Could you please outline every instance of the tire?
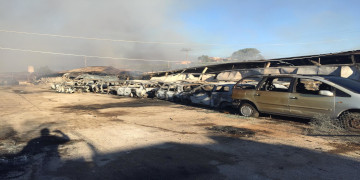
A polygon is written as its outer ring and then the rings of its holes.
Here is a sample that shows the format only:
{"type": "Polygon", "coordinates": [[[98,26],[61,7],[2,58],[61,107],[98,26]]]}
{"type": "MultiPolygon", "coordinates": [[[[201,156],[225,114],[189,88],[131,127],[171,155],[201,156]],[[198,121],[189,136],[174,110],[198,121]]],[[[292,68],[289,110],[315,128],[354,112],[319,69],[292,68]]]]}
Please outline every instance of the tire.
{"type": "Polygon", "coordinates": [[[358,112],[346,112],[340,116],[339,119],[344,129],[355,132],[360,132],[360,113],[358,112]]]}
{"type": "Polygon", "coordinates": [[[252,105],[248,103],[243,103],[242,105],[241,103],[239,110],[241,114],[242,115],[246,117],[259,117],[259,113],[257,109],[252,105]]]}

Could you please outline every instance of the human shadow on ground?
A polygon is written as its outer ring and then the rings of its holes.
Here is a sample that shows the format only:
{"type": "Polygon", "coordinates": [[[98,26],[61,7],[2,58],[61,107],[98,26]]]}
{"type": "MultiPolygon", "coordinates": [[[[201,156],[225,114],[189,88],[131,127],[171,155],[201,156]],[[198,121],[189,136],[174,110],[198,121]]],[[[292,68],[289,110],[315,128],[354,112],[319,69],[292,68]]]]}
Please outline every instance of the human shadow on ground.
{"type": "Polygon", "coordinates": [[[58,150],[59,145],[69,142],[70,138],[60,130],[51,131],[57,135],[51,135],[49,128],[43,128],[40,132],[40,136],[30,140],[27,143],[20,152],[13,154],[0,154],[0,177],[5,177],[12,178],[26,174],[28,169],[31,168],[33,172],[39,170],[33,165],[40,162],[42,163],[47,161],[51,158],[52,159],[60,158],[58,150]]]}

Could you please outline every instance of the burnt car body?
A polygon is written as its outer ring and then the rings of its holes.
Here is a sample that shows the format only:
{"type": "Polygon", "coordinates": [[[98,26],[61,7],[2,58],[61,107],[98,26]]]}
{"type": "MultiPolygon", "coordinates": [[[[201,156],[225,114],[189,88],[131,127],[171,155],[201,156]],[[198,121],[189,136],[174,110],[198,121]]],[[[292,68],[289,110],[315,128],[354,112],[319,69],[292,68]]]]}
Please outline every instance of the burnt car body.
{"type": "Polygon", "coordinates": [[[57,92],[64,93],[85,92],[105,93],[107,92],[108,93],[110,89],[110,86],[116,83],[121,83],[121,79],[120,81],[117,76],[105,76],[86,74],[79,74],[65,73],[62,78],[63,80],[62,82],[54,84],[51,85],[51,88],[56,90],[57,92]]]}
{"type": "Polygon", "coordinates": [[[170,84],[167,90],[165,91],[164,92],[165,96],[165,100],[172,101],[173,101],[173,97],[176,92],[178,84],[170,84]]]}
{"type": "Polygon", "coordinates": [[[360,128],[360,118],[351,118],[350,115],[358,115],[360,111],[360,82],[354,80],[332,76],[312,76],[290,75],[270,75],[268,76],[255,76],[244,78],[234,86],[232,95],[233,105],[239,109],[242,115],[247,116],[257,117],[260,112],[305,118],[314,118],[318,116],[327,116],[333,119],[342,119],[344,126],[349,129],[355,130],[360,128]]]}
{"type": "Polygon", "coordinates": [[[215,108],[224,108],[232,105],[232,97],[231,99],[232,91],[233,87],[235,83],[222,83],[218,84],[206,84],[198,87],[194,89],[188,94],[188,98],[189,98],[192,104],[195,104],[207,106],[215,108]]]}
{"type": "Polygon", "coordinates": [[[141,87],[142,86],[141,83],[128,82],[126,83],[122,86],[117,89],[117,95],[122,96],[132,96],[133,89],[137,89],[141,87]]]}
{"type": "Polygon", "coordinates": [[[175,89],[176,85],[172,83],[166,83],[164,84],[158,89],[156,93],[156,97],[159,99],[165,100],[166,99],[166,95],[167,91],[171,88],[170,87],[173,89],[175,89]]]}
{"type": "Polygon", "coordinates": [[[158,83],[154,82],[146,81],[127,81],[125,84],[117,89],[117,95],[121,96],[140,97],[153,97],[155,92],[156,92],[159,87],[158,83]]]}
{"type": "Polygon", "coordinates": [[[202,84],[198,83],[181,83],[183,84],[178,84],[176,88],[175,93],[173,95],[172,100],[176,102],[182,102],[182,100],[186,95],[186,94],[190,92],[194,89],[200,86],[202,84]]]}

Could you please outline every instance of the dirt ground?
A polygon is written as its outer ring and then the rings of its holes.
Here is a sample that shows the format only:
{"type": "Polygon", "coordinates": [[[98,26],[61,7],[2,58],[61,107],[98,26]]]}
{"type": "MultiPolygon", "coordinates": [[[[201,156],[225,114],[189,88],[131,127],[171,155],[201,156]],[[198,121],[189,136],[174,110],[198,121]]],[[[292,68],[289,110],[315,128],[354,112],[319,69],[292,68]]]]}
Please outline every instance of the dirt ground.
{"type": "Polygon", "coordinates": [[[156,99],[148,99],[126,98],[113,95],[87,93],[79,94],[60,94],[50,90],[45,86],[14,86],[0,88],[0,178],[5,179],[360,179],[360,135],[349,133],[339,135],[308,133],[311,128],[305,121],[289,118],[272,118],[265,116],[257,119],[244,117],[200,107],[186,106],[156,99]]]}

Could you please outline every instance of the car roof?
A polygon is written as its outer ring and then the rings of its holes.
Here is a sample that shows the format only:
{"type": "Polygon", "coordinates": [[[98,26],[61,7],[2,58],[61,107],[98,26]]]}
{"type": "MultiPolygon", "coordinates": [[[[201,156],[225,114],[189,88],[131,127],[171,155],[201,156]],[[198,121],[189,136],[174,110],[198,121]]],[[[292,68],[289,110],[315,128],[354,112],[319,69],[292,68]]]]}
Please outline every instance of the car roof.
{"type": "Polygon", "coordinates": [[[260,77],[284,77],[301,78],[310,78],[320,80],[326,80],[328,78],[339,78],[339,79],[343,78],[343,77],[327,75],[309,75],[293,74],[268,74],[264,75],[253,75],[245,77],[243,78],[260,77]]]}
{"type": "Polygon", "coordinates": [[[228,83],[217,83],[203,84],[202,86],[208,85],[212,85],[217,86],[217,85],[226,86],[234,85],[237,83],[235,82],[231,82],[233,83],[226,82],[228,83]]]}

